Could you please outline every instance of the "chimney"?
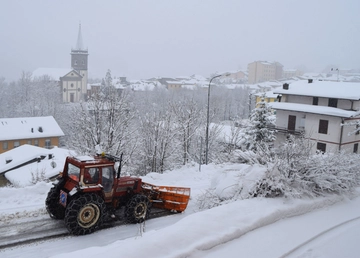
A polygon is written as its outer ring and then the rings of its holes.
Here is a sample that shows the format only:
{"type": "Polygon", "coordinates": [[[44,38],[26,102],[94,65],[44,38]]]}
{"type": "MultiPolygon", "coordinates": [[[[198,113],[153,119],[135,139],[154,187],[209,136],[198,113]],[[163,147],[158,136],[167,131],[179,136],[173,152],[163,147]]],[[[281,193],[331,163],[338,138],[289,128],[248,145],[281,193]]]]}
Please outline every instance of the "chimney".
{"type": "Polygon", "coordinates": [[[290,89],[289,88],[289,84],[288,83],[284,83],[283,85],[283,89],[286,90],[290,89]]]}
{"type": "Polygon", "coordinates": [[[312,83],[313,81],[313,79],[308,79],[308,83],[312,83]]]}
{"type": "Polygon", "coordinates": [[[6,164],[10,163],[12,160],[12,158],[10,157],[6,157],[5,160],[6,160],[6,164]]]}

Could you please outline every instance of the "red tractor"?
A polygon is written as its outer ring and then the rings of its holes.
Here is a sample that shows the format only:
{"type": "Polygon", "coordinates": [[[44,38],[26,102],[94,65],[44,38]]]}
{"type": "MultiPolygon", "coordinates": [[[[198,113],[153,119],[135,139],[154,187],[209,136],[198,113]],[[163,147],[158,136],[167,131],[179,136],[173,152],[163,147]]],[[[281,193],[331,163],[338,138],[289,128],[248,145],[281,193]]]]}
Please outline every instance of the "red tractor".
{"type": "Polygon", "coordinates": [[[181,212],[186,209],[190,195],[190,188],[180,187],[157,186],[143,182],[141,178],[126,176],[120,177],[121,159],[107,154],[103,154],[97,156],[67,157],[63,170],[60,174],[56,182],[49,192],[45,202],[47,211],[53,219],[64,219],[65,224],[70,233],[76,235],[82,235],[89,234],[100,228],[105,221],[116,218],[115,213],[124,207],[124,217],[127,222],[132,223],[141,223],[149,216],[152,207],[163,209],[171,211],[181,212]],[[119,162],[117,174],[115,171],[115,162],[119,162]]]}

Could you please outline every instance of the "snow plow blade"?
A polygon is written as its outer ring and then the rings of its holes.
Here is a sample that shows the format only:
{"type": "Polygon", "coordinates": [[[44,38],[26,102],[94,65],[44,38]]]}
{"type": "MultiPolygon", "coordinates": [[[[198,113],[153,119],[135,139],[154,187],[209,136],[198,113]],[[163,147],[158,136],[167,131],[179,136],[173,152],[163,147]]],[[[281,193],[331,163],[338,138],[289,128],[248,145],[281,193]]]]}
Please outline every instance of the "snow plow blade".
{"type": "Polygon", "coordinates": [[[190,197],[190,188],[182,187],[160,186],[156,186],[148,183],[142,182],[142,188],[145,193],[147,193],[152,203],[152,206],[158,208],[179,212],[183,212],[186,208],[190,197]]]}

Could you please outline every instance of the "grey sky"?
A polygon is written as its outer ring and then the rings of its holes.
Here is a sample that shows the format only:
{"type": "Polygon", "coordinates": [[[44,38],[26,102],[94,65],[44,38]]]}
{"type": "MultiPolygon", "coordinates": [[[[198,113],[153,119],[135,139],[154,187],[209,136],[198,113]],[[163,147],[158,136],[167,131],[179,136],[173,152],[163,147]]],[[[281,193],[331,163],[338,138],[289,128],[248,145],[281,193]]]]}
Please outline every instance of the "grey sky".
{"type": "Polygon", "coordinates": [[[207,76],[213,72],[246,69],[248,63],[256,60],[279,61],[286,68],[293,68],[301,64],[312,70],[321,71],[329,64],[336,65],[340,68],[360,68],[360,0],[354,0],[228,0],[208,0],[204,1],[190,0],[173,1],[165,0],[142,1],[108,0],[104,1],[86,0],[21,0],[0,0],[0,75],[10,80],[18,79],[22,71],[33,71],[39,67],[60,68],[70,68],[70,51],[76,44],[79,22],[81,22],[84,46],[89,49],[89,78],[104,78],[107,69],[111,69],[113,76],[124,75],[131,79],[143,79],[155,76],[176,76],[196,74],[207,76]]]}

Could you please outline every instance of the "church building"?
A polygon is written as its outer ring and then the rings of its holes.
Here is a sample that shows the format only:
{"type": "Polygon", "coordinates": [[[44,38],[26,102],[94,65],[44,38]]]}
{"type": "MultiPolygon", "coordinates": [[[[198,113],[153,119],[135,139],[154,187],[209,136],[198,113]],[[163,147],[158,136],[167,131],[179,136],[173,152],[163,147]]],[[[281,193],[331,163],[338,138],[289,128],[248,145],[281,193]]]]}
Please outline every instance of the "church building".
{"type": "Polygon", "coordinates": [[[62,99],[64,103],[85,101],[86,99],[88,76],[88,50],[84,48],[83,43],[81,29],[81,25],[80,23],[77,40],[76,47],[71,49],[71,68],[67,69],[57,68],[39,68],[33,72],[33,77],[40,77],[46,75],[58,82],[60,89],[61,89],[62,99]]]}

